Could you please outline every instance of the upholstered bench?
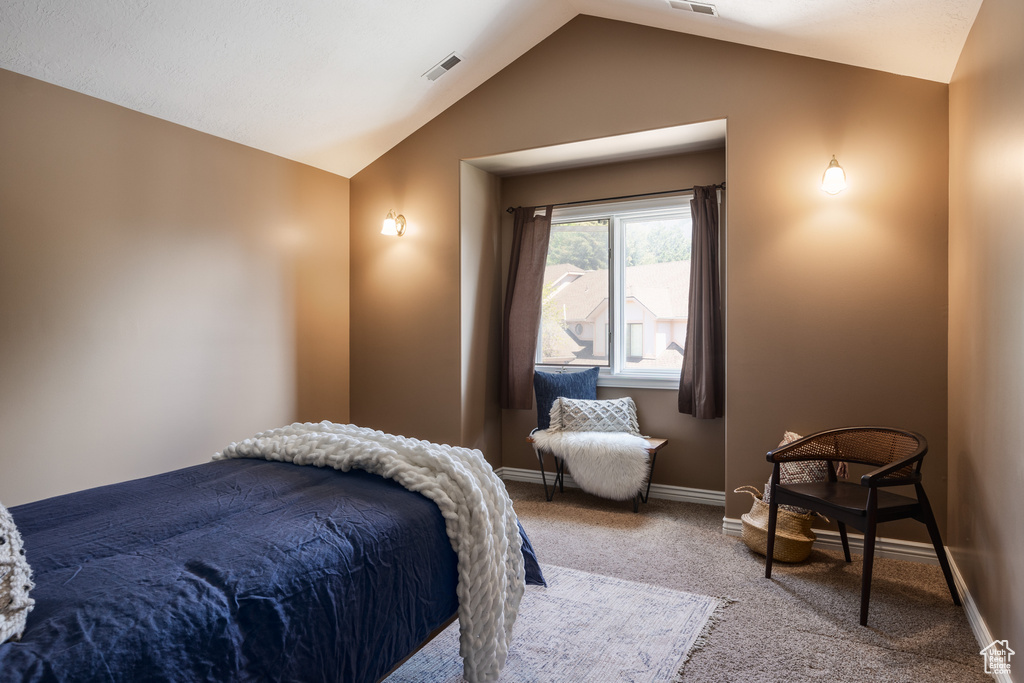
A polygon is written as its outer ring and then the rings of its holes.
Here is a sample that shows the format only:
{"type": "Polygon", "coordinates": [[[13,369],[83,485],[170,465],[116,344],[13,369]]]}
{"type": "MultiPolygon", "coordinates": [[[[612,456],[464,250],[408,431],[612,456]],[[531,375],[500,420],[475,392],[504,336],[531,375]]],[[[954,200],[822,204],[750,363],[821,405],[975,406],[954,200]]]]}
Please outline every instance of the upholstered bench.
{"type": "MultiPolygon", "coordinates": [[[[526,441],[533,446],[540,465],[546,500],[550,502],[553,498],[556,486],[560,492],[564,492],[564,481],[565,465],[563,459],[538,446],[533,437],[529,436],[526,441]],[[551,453],[554,461],[555,475],[549,492],[544,464],[544,455],[551,453]]],[[[646,439],[649,445],[647,451],[649,458],[649,467],[646,480],[646,486],[633,497],[633,511],[638,513],[640,502],[647,503],[657,454],[667,443],[667,439],[647,437],[646,439]]]]}

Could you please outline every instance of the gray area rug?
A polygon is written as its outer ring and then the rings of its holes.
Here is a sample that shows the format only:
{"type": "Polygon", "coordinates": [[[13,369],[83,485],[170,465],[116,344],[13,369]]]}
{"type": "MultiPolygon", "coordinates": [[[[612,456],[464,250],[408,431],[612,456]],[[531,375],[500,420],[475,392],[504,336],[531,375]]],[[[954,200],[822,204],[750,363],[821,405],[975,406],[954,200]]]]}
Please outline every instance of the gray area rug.
{"type": "MultiPolygon", "coordinates": [[[[506,666],[499,680],[509,682],[544,681],[550,683],[625,681],[636,683],[657,683],[674,680],[690,652],[703,643],[724,600],[551,565],[542,566],[549,587],[528,586],[521,605],[506,666]]],[[[462,661],[458,654],[458,622],[454,623],[388,678],[387,683],[445,683],[462,681],[462,661]]]]}

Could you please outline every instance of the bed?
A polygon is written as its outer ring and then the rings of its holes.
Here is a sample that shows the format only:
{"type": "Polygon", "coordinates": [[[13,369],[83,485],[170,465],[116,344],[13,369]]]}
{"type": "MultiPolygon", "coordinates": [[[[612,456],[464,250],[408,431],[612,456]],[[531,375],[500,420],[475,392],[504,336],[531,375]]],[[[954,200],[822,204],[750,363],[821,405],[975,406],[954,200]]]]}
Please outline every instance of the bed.
{"type": "MultiPolygon", "coordinates": [[[[11,508],[35,576],[34,606],[21,641],[0,644],[0,679],[23,681],[377,681],[457,614],[458,561],[436,503],[375,474],[244,459],[217,461],[143,479],[83,491],[11,508]]],[[[523,532],[527,582],[542,582],[533,552],[523,532]]]]}

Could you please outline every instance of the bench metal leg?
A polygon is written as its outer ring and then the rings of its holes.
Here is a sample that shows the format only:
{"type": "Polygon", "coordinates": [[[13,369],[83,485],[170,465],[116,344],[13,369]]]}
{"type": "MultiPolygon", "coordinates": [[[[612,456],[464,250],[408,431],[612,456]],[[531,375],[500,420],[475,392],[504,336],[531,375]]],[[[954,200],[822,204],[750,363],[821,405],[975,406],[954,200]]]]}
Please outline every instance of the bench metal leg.
{"type": "Polygon", "coordinates": [[[543,484],[545,492],[545,497],[548,502],[552,501],[556,486],[560,492],[564,493],[564,461],[556,456],[553,455],[555,466],[555,476],[549,493],[546,477],[546,473],[544,467],[544,452],[535,446],[534,449],[539,461],[543,484]]]}
{"type": "Polygon", "coordinates": [[[648,501],[651,483],[653,477],[653,473],[656,461],[657,451],[651,454],[651,461],[649,470],[646,490],[642,498],[642,502],[646,504],[648,501]]]}
{"type": "Polygon", "coordinates": [[[651,454],[650,468],[648,473],[646,489],[642,491],[637,492],[633,500],[633,510],[636,514],[639,510],[639,505],[642,501],[645,505],[648,501],[652,477],[656,460],[657,453],[656,451],[651,454]]]}

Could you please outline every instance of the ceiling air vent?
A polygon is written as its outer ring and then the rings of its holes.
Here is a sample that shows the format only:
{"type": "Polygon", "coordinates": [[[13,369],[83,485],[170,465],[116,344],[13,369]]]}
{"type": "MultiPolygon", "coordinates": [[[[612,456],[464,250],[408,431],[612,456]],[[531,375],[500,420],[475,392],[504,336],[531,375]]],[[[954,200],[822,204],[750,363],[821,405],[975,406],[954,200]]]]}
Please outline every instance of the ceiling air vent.
{"type": "Polygon", "coordinates": [[[429,81],[434,81],[449,71],[456,65],[462,61],[462,58],[453,53],[439,63],[423,74],[429,81]]]}
{"type": "Polygon", "coordinates": [[[668,0],[668,4],[672,7],[676,9],[693,12],[694,13],[717,17],[718,13],[716,7],[712,4],[700,2],[693,2],[686,0],[668,0]]]}

